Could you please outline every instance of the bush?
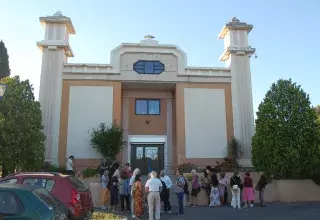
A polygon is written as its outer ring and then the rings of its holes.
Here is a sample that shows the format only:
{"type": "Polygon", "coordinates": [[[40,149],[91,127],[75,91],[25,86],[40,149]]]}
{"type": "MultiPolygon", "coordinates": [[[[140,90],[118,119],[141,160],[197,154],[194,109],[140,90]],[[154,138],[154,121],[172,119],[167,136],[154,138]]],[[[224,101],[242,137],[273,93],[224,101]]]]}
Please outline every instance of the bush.
{"type": "Polygon", "coordinates": [[[182,163],[184,164],[180,164],[178,167],[178,169],[182,171],[184,173],[190,173],[192,169],[194,169],[198,172],[202,171],[200,168],[195,165],[191,163],[182,163]]]}
{"type": "Polygon", "coordinates": [[[319,172],[320,162],[320,131],[319,124],[316,123],[316,112],[310,105],[309,96],[295,83],[290,80],[280,80],[276,83],[272,84],[263,101],[259,106],[257,114],[255,135],[252,139],[252,152],[253,156],[252,161],[255,168],[264,171],[268,174],[273,174],[275,178],[310,178],[319,172]]]}
{"type": "Polygon", "coordinates": [[[66,172],[66,168],[62,166],[60,167],[56,167],[58,166],[53,165],[49,162],[46,161],[44,164],[43,171],[48,172],[55,172],[65,174],[66,172]]]}
{"type": "Polygon", "coordinates": [[[121,127],[114,123],[108,127],[105,123],[101,123],[98,128],[93,128],[90,134],[91,138],[90,140],[91,146],[95,149],[100,153],[101,153],[104,158],[115,160],[115,159],[117,155],[121,150],[126,142],[124,141],[123,140],[123,131],[121,127]]]}
{"type": "Polygon", "coordinates": [[[89,168],[89,167],[81,171],[83,176],[83,178],[97,177],[95,176],[99,175],[99,168],[89,168]]]}

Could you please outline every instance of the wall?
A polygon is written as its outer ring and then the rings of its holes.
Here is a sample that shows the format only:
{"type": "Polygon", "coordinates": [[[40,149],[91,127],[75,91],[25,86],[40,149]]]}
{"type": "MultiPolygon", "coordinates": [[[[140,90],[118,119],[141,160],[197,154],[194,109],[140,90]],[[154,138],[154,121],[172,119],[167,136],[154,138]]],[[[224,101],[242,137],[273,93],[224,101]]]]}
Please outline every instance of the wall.
{"type": "Polygon", "coordinates": [[[75,157],[75,166],[79,169],[85,168],[89,166],[97,166],[101,161],[101,156],[95,153],[95,150],[90,148],[88,141],[89,133],[89,129],[97,126],[102,122],[110,123],[114,121],[121,125],[121,82],[102,81],[88,80],[84,81],[72,80],[64,80],[63,83],[62,99],[61,108],[59,150],[59,165],[65,166],[66,158],[72,153],[75,157]]]}
{"type": "Polygon", "coordinates": [[[175,99],[176,123],[175,127],[176,131],[176,141],[175,139],[177,153],[176,164],[181,164],[187,162],[193,163],[199,166],[203,166],[209,164],[216,164],[216,161],[221,161],[223,157],[223,152],[226,148],[227,142],[233,137],[233,122],[231,94],[231,87],[229,83],[204,83],[200,84],[192,83],[177,83],[175,95],[175,99]],[[194,148],[197,148],[200,146],[202,151],[199,155],[194,148]],[[205,156],[206,153],[211,156],[205,156]],[[193,89],[199,89],[201,90],[191,90],[193,89]],[[195,136],[199,134],[199,138],[195,136]],[[218,146],[214,144],[219,143],[218,146]],[[198,93],[197,95],[194,91],[198,93]]]}
{"type": "Polygon", "coordinates": [[[166,99],[171,98],[173,93],[169,91],[164,91],[158,90],[160,91],[150,90],[123,90],[124,97],[128,97],[129,101],[129,116],[128,135],[166,135],[167,129],[167,104],[166,99]],[[135,115],[135,98],[149,99],[147,98],[154,99],[160,99],[160,115],[135,115]],[[149,122],[149,124],[146,123],[147,119],[149,122]]]}

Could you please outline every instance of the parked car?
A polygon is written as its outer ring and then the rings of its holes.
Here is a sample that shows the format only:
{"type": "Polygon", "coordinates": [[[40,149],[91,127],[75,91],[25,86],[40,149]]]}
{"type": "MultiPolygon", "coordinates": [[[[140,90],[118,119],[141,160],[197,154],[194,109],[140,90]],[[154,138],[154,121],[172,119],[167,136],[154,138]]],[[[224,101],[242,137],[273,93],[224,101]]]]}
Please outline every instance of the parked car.
{"type": "Polygon", "coordinates": [[[36,186],[44,188],[53,194],[57,198],[67,207],[69,211],[69,215],[68,215],[70,219],[85,219],[89,218],[92,214],[93,210],[93,204],[92,199],[91,192],[88,187],[83,184],[83,183],[73,176],[60,174],[61,173],[37,172],[22,172],[20,173],[12,174],[4,178],[0,183],[1,184],[24,184],[36,186]]]}
{"type": "Polygon", "coordinates": [[[50,220],[54,219],[63,220],[68,220],[68,212],[67,208],[49,192],[43,188],[24,185],[18,185],[0,184],[0,219],[8,220],[12,219],[31,220],[37,219],[38,220],[50,220]]]}

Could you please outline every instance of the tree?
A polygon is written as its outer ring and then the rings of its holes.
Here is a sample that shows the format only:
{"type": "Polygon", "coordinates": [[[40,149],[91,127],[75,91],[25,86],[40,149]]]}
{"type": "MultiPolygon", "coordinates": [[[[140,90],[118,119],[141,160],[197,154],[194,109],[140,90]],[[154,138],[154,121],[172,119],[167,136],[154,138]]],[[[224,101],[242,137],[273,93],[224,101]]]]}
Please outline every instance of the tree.
{"type": "Polygon", "coordinates": [[[318,105],[315,107],[314,108],[316,112],[317,118],[318,123],[320,123],[320,105],[318,105]]]}
{"type": "Polygon", "coordinates": [[[0,79],[6,77],[10,76],[9,59],[9,57],[5,45],[1,39],[0,44],[0,79]]]}
{"type": "Polygon", "coordinates": [[[309,178],[319,171],[320,161],[320,143],[319,124],[316,123],[316,113],[310,104],[309,96],[303,91],[301,87],[291,81],[291,79],[287,80],[280,79],[272,85],[270,89],[266,94],[264,99],[259,106],[257,114],[255,135],[252,139],[252,152],[253,156],[252,161],[255,168],[262,170],[279,178],[309,178]]]}
{"type": "Polygon", "coordinates": [[[2,123],[2,128],[0,131],[0,161],[7,171],[12,172],[18,167],[22,168],[25,171],[34,171],[43,167],[44,161],[44,151],[45,153],[44,143],[45,137],[42,131],[42,115],[39,102],[36,101],[33,93],[33,89],[28,80],[20,81],[20,78],[17,76],[12,78],[3,78],[0,82],[5,83],[7,86],[6,92],[1,102],[0,100],[0,115],[3,114],[2,123]]]}
{"type": "Polygon", "coordinates": [[[98,128],[93,128],[91,132],[90,133],[91,138],[90,141],[92,147],[102,154],[103,157],[108,159],[115,160],[117,155],[121,150],[123,147],[125,143],[125,141],[123,141],[123,132],[122,128],[115,123],[114,123],[109,126],[108,127],[105,123],[101,123],[98,128]]]}

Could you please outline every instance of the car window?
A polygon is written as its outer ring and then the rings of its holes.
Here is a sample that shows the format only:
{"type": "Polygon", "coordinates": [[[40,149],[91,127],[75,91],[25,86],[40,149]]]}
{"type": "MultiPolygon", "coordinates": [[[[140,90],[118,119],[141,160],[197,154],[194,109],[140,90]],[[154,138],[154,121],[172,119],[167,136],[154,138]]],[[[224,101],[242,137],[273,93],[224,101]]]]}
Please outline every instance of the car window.
{"type": "Polygon", "coordinates": [[[18,180],[19,179],[13,178],[12,179],[8,179],[6,180],[0,181],[0,184],[16,184],[18,180]]]}
{"type": "Polygon", "coordinates": [[[53,208],[61,204],[60,201],[55,198],[50,192],[43,188],[37,188],[32,191],[34,195],[42,201],[47,207],[52,208],[53,208]]]}
{"type": "Polygon", "coordinates": [[[14,193],[6,191],[0,191],[0,216],[13,215],[18,215],[24,212],[24,207],[21,201],[18,196],[14,193]]]}
{"type": "Polygon", "coordinates": [[[73,176],[68,176],[67,178],[78,191],[87,191],[88,189],[88,187],[79,180],[73,176]]]}
{"type": "Polygon", "coordinates": [[[23,184],[32,185],[32,186],[41,187],[46,189],[51,192],[54,186],[55,182],[56,181],[48,179],[40,178],[26,178],[23,180],[23,184]]]}

